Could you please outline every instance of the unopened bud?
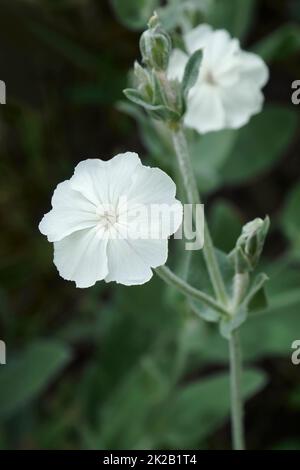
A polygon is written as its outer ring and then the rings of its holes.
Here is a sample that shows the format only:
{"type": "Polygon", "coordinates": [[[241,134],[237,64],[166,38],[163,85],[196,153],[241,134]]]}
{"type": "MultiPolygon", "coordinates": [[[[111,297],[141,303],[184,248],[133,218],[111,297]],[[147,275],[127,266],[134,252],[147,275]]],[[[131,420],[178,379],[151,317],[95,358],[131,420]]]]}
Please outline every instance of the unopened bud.
{"type": "Polygon", "coordinates": [[[256,266],[260,258],[268,231],[270,223],[268,216],[264,220],[259,218],[255,219],[244,226],[241,234],[237,241],[236,247],[233,252],[237,272],[252,271],[256,266]]]}
{"type": "Polygon", "coordinates": [[[142,35],[140,39],[140,49],[144,63],[149,67],[159,71],[165,71],[167,68],[172,47],[170,36],[168,34],[161,26],[158,21],[157,15],[154,15],[149,22],[149,29],[145,31],[142,35]]]}

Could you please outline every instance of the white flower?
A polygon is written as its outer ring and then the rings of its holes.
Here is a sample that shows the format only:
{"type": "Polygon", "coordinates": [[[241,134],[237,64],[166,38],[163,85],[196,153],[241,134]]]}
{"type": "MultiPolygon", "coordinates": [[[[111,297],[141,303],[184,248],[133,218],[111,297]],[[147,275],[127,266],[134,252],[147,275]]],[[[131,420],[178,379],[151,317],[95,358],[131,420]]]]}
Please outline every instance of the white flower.
{"type": "MultiPolygon", "coordinates": [[[[190,55],[200,48],[204,52],[197,81],[190,91],[188,96],[187,111],[184,118],[185,126],[196,129],[200,133],[230,128],[239,128],[247,123],[251,116],[261,111],[264,99],[261,90],[268,80],[268,68],[260,57],[253,53],[245,52],[241,49],[238,39],[232,39],[227,31],[223,30],[213,31],[209,25],[201,25],[184,35],[186,49],[190,55]]],[[[168,78],[182,80],[184,69],[188,59],[188,55],[179,49],[175,49],[171,56],[168,71],[168,78]]]]}
{"type": "Polygon", "coordinates": [[[182,220],[182,206],[175,198],[176,186],[170,177],[160,169],[143,166],[137,154],[129,152],[115,156],[112,160],[88,159],[78,164],[71,179],[60,183],[54,192],[52,199],[52,210],[44,216],[39,226],[40,231],[54,244],[54,262],[63,279],[75,281],[77,287],[88,287],[103,279],[107,282],[114,281],[127,285],[142,284],[148,281],[152,276],[152,269],[166,263],[168,251],[168,237],[178,229],[182,220]],[[156,211],[150,217],[148,209],[156,206],[163,208],[160,214],[156,211]]]}

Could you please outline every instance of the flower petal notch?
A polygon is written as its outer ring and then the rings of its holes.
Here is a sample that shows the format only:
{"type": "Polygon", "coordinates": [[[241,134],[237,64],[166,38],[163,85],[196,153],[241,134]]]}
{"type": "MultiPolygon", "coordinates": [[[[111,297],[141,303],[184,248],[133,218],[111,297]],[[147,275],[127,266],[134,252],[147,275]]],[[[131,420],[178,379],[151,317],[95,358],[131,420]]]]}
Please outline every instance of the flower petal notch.
{"type": "Polygon", "coordinates": [[[101,280],[108,282],[114,281],[126,285],[144,284],[152,277],[152,269],[165,264],[168,256],[168,238],[177,231],[182,222],[183,213],[181,204],[176,198],[176,187],[172,179],[160,169],[144,166],[136,153],[127,152],[116,156],[108,161],[97,159],[88,159],[78,164],[71,179],[60,183],[55,190],[52,199],[52,209],[44,216],[39,225],[39,229],[54,245],[54,263],[62,277],[67,280],[75,281],[77,287],[86,288],[101,280]]]}

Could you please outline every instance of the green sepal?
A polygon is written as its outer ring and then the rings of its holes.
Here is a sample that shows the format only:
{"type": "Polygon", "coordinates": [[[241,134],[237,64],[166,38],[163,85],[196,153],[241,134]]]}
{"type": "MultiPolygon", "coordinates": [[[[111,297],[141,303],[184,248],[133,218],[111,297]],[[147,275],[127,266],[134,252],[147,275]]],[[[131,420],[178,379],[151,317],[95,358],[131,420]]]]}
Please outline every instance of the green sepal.
{"type": "Polygon", "coordinates": [[[243,302],[247,307],[249,313],[267,308],[268,304],[267,298],[265,290],[265,284],[270,278],[264,273],[259,273],[255,278],[243,302]]]}
{"type": "Polygon", "coordinates": [[[189,91],[195,84],[197,80],[202,59],[203,55],[202,50],[196,50],[190,57],[186,65],[184,72],[183,80],[181,85],[182,95],[183,95],[185,99],[189,91]]]}

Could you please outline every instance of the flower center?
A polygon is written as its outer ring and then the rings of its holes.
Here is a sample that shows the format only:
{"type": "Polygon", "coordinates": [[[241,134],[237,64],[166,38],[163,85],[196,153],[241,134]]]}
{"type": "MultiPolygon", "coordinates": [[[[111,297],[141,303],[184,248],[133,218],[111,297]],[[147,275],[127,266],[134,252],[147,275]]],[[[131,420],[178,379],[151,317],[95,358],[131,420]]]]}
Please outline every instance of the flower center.
{"type": "Polygon", "coordinates": [[[214,76],[213,75],[212,71],[208,70],[207,70],[204,75],[204,79],[208,84],[213,85],[217,85],[217,83],[214,76]]]}
{"type": "Polygon", "coordinates": [[[103,226],[107,229],[113,227],[118,221],[118,216],[117,212],[114,208],[110,207],[107,207],[99,206],[96,211],[99,218],[99,224],[103,226]]]}

